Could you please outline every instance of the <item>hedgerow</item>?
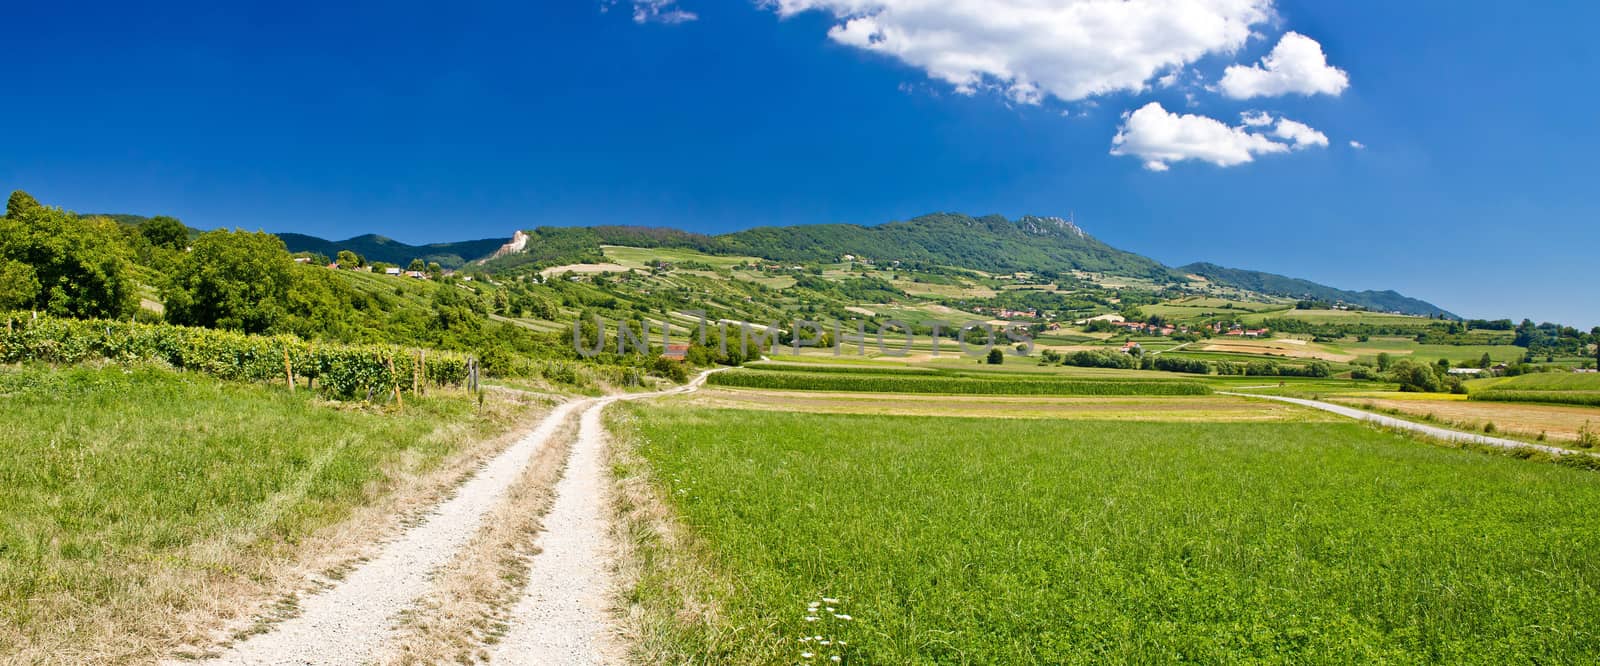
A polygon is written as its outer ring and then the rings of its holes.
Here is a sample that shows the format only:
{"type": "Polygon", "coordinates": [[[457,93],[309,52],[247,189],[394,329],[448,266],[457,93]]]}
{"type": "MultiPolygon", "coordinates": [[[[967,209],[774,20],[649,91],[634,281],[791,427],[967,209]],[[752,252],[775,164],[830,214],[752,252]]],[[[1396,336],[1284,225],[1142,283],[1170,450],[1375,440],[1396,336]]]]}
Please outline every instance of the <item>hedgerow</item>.
{"type": "Polygon", "coordinates": [[[957,377],[929,377],[878,375],[853,375],[740,370],[713,374],[708,379],[709,383],[726,386],[788,390],[855,391],[863,392],[1022,395],[1204,395],[1211,393],[1209,388],[1199,383],[1175,381],[984,379],[957,377]]]}
{"type": "MultiPolygon", "coordinates": [[[[119,362],[158,361],[178,368],[236,381],[285,381],[290,373],[297,381],[310,380],[330,397],[349,398],[382,394],[396,389],[411,392],[419,351],[391,346],[311,343],[292,336],[262,336],[175,325],[12,315],[0,333],[0,363],[37,362],[71,364],[97,359],[119,362]]],[[[460,385],[468,376],[468,358],[462,355],[428,350],[418,379],[433,385],[460,385]]]]}

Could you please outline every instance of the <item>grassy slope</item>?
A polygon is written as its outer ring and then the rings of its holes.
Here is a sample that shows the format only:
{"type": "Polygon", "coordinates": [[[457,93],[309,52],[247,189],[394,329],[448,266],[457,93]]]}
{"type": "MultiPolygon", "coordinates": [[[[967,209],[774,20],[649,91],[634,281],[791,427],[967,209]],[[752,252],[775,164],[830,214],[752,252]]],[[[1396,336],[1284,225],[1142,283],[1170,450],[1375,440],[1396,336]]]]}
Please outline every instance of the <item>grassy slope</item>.
{"type": "Polygon", "coordinates": [[[225,383],[199,376],[157,370],[12,368],[0,369],[0,543],[0,642],[73,661],[97,650],[137,651],[143,641],[156,639],[208,589],[260,574],[268,558],[292,552],[296,542],[341,520],[403,479],[434,467],[469,443],[505,428],[507,423],[473,416],[469,401],[461,398],[409,399],[402,415],[334,407],[278,389],[225,383]]]}
{"type": "Polygon", "coordinates": [[[1435,447],[1350,424],[1110,424],[677,410],[639,405],[617,415],[618,427],[650,463],[657,487],[685,527],[693,557],[669,569],[648,570],[633,597],[656,619],[644,646],[658,658],[689,654],[710,662],[793,663],[819,626],[848,643],[846,663],[1047,663],[1467,661],[1485,663],[1582,660],[1600,650],[1600,566],[1591,555],[1600,545],[1600,525],[1588,508],[1600,500],[1600,475],[1435,447]],[[807,623],[805,605],[820,594],[838,598],[853,622],[807,623]],[[684,594],[717,603],[704,625],[672,619],[684,594]]]}

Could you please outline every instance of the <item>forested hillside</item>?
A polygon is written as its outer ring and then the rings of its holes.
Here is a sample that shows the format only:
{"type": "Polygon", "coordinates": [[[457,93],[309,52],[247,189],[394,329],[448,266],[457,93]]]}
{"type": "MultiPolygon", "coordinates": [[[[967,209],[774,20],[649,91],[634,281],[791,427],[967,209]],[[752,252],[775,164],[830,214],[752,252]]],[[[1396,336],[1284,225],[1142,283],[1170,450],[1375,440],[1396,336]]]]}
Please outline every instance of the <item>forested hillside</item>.
{"type": "Polygon", "coordinates": [[[290,252],[309,252],[331,258],[336,256],[340,250],[355,252],[369,262],[379,262],[404,266],[417,259],[425,263],[437,263],[446,268],[458,268],[471,261],[487,256],[509,240],[505,238],[441,243],[414,246],[375,234],[367,234],[340,241],[330,241],[315,237],[296,233],[278,233],[290,252]]]}
{"type": "Polygon", "coordinates": [[[1202,262],[1184,266],[1176,270],[1183,273],[1198,275],[1212,282],[1269,295],[1329,302],[1340,302],[1360,306],[1371,310],[1428,316],[1442,316],[1458,318],[1453,314],[1427,302],[1405,296],[1391,290],[1379,291],[1370,290],[1357,292],[1338,289],[1306,280],[1262,272],[1229,268],[1202,262]]]}

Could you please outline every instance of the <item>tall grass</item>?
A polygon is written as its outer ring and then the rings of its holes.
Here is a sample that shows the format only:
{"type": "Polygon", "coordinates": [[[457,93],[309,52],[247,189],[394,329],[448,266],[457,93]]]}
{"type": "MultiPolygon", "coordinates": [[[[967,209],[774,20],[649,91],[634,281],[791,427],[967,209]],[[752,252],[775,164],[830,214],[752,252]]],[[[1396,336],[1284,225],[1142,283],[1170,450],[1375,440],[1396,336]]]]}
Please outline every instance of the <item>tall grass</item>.
{"type": "Polygon", "coordinates": [[[0,367],[0,568],[0,647],[0,655],[19,654],[22,662],[93,663],[152,659],[154,646],[171,646],[184,639],[181,616],[216,601],[206,595],[265,579],[272,562],[296,552],[297,544],[414,477],[510,425],[503,417],[477,416],[471,403],[458,396],[413,398],[402,413],[324,403],[306,392],[225,382],[201,375],[152,369],[0,367]]]}
{"type": "Polygon", "coordinates": [[[784,390],[842,391],[898,393],[1009,395],[1074,395],[1097,396],[1122,395],[1205,395],[1212,393],[1209,387],[1199,383],[1174,381],[1084,380],[1030,379],[989,379],[954,376],[931,377],[864,374],[844,374],[737,370],[710,375],[709,382],[716,385],[784,390]]]}
{"type": "Polygon", "coordinates": [[[748,412],[630,404],[614,417],[621,441],[649,463],[628,473],[647,475],[683,532],[672,552],[693,554],[685,562],[652,555],[652,536],[641,536],[647,569],[630,594],[656,661],[690,663],[798,663],[812,629],[807,606],[819,596],[834,598],[853,621],[830,629],[849,645],[843,663],[1584,663],[1600,652],[1600,504],[1600,474],[1430,446],[1354,424],[1193,424],[1053,422],[748,412]]]}

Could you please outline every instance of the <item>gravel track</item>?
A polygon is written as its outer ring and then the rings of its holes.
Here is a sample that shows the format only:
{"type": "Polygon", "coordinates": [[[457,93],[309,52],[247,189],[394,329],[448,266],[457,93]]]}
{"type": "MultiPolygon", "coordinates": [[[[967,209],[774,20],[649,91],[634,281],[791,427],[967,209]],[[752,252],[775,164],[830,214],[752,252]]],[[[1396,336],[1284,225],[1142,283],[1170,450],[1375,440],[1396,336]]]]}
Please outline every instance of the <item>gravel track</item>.
{"type": "Polygon", "coordinates": [[[511,613],[509,629],[492,652],[491,662],[505,664],[597,664],[621,661],[607,615],[607,602],[612,589],[608,510],[609,477],[603,463],[607,438],[602,420],[603,411],[611,402],[695,391],[703,384],[710,370],[683,387],[662,392],[601,399],[582,414],[578,437],[571,450],[565,474],[556,487],[556,501],[543,521],[544,529],[538,540],[539,551],[532,559],[527,587],[511,613]]]}
{"type": "Polygon", "coordinates": [[[382,545],[376,556],[359,564],[339,581],[327,581],[332,587],[300,599],[300,614],[269,626],[268,630],[233,645],[208,664],[358,664],[370,661],[394,630],[397,614],[427,591],[432,572],[451,558],[478,530],[485,515],[500,501],[533,457],[552,438],[572,413],[593,402],[585,400],[559,405],[530,433],[491,459],[474,476],[459,486],[451,497],[435,507],[422,522],[382,545]]]}

